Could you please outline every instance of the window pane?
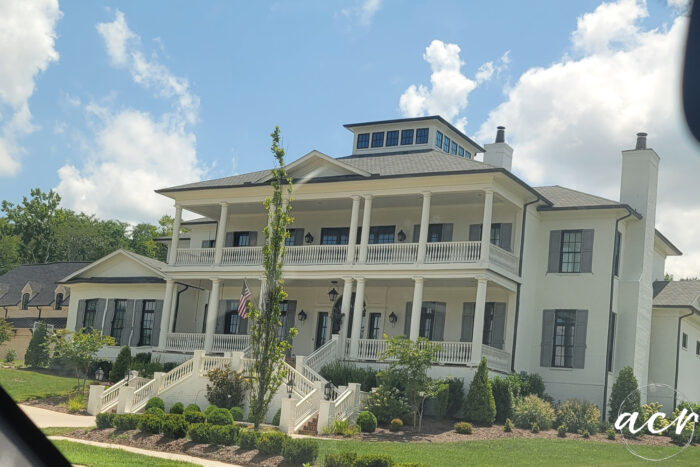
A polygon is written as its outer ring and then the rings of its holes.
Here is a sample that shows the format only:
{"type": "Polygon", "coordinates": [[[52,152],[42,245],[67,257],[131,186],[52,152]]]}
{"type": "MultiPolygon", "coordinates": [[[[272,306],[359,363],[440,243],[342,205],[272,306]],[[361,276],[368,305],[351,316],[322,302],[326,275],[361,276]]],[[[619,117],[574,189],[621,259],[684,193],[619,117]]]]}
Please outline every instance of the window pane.
{"type": "Polygon", "coordinates": [[[493,224],[491,227],[491,235],[490,240],[492,244],[500,246],[501,230],[501,225],[499,224],[493,224]]]}
{"type": "Polygon", "coordinates": [[[357,148],[360,149],[368,148],[369,146],[369,133],[365,133],[363,134],[359,134],[357,138],[357,148]]]}
{"type": "Polygon", "coordinates": [[[464,155],[464,148],[460,146],[458,148],[458,153],[457,153],[458,155],[463,157],[464,155]]]}
{"type": "Polygon", "coordinates": [[[457,154],[457,146],[456,142],[453,141],[451,144],[451,151],[450,149],[451,154],[457,154]]]}
{"type": "Polygon", "coordinates": [[[399,131],[397,130],[395,131],[388,131],[387,133],[386,142],[386,146],[396,146],[398,145],[399,135],[399,131]]]}
{"type": "Polygon", "coordinates": [[[376,132],[372,134],[372,138],[371,147],[382,147],[384,143],[384,132],[376,132]]]}
{"type": "Polygon", "coordinates": [[[552,366],[569,368],[573,368],[573,355],[575,328],[575,310],[556,310],[555,315],[554,340],[552,360],[552,366]]]}
{"type": "Polygon", "coordinates": [[[147,300],[143,302],[143,311],[141,329],[141,337],[140,346],[148,346],[152,345],[152,333],[154,321],[155,301],[151,300],[147,300]]]}
{"type": "Polygon", "coordinates": [[[348,243],[349,228],[322,228],[321,233],[321,245],[344,245],[348,243]]]}
{"type": "Polygon", "coordinates": [[[436,140],[435,145],[439,148],[441,148],[442,147],[443,135],[440,131],[437,131],[436,134],[436,140]]]}
{"type": "Polygon", "coordinates": [[[560,265],[560,271],[567,273],[575,273],[580,272],[582,240],[582,231],[578,230],[579,231],[562,231],[560,265]]]}
{"type": "Polygon", "coordinates": [[[416,130],[416,139],[415,143],[418,144],[424,144],[428,142],[429,134],[429,129],[427,128],[421,128],[416,130]]]}
{"type": "Polygon", "coordinates": [[[115,340],[115,341],[118,346],[121,342],[122,333],[124,325],[124,318],[126,311],[126,300],[115,300],[115,310],[112,324],[111,335],[115,340]]]}
{"type": "Polygon", "coordinates": [[[289,231],[289,235],[285,240],[285,246],[294,246],[296,241],[296,233],[297,229],[287,229],[288,233],[289,231]]]}
{"type": "Polygon", "coordinates": [[[408,130],[402,130],[401,137],[401,145],[408,145],[413,144],[413,138],[414,132],[413,128],[408,130]]]}
{"type": "Polygon", "coordinates": [[[443,151],[449,153],[451,141],[450,140],[446,135],[443,140],[443,151]]]}
{"type": "Polygon", "coordinates": [[[466,150],[465,151],[464,156],[467,158],[471,158],[471,153],[466,150]]]}
{"type": "Polygon", "coordinates": [[[93,328],[95,324],[95,319],[97,304],[97,300],[92,299],[87,301],[86,302],[86,306],[84,318],[83,323],[83,328],[93,328]]]}

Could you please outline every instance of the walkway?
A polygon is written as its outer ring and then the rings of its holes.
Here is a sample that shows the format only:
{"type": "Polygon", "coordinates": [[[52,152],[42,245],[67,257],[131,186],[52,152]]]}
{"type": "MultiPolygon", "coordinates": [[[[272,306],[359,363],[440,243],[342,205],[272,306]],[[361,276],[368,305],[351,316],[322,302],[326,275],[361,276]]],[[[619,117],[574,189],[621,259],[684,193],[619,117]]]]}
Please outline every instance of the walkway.
{"type": "Polygon", "coordinates": [[[55,427],[91,427],[96,425],[94,416],[73,415],[31,406],[20,404],[19,406],[35,425],[40,428],[55,427]]]}
{"type": "Polygon", "coordinates": [[[49,436],[49,440],[62,440],[104,448],[120,449],[126,451],[147,456],[177,461],[182,461],[207,467],[241,467],[236,465],[187,455],[148,450],[117,444],[111,444],[60,436],[49,436]]]}

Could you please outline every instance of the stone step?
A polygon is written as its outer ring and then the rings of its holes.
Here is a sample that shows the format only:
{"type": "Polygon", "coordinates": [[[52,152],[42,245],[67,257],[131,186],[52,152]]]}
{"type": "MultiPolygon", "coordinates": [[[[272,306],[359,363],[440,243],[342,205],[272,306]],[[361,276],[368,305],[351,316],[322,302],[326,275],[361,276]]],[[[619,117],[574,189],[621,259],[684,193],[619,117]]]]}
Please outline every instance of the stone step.
{"type": "Polygon", "coordinates": [[[318,435],[318,412],[298,431],[298,434],[309,435],[318,435]]]}

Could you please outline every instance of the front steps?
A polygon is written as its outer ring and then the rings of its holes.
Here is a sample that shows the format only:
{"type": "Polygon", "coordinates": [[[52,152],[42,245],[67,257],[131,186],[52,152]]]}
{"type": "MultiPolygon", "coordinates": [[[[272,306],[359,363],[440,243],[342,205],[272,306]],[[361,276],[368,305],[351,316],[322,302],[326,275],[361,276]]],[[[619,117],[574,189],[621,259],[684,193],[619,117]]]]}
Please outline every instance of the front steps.
{"type": "Polygon", "coordinates": [[[318,418],[319,416],[317,412],[297,433],[302,435],[306,435],[315,436],[318,434],[318,418]]]}

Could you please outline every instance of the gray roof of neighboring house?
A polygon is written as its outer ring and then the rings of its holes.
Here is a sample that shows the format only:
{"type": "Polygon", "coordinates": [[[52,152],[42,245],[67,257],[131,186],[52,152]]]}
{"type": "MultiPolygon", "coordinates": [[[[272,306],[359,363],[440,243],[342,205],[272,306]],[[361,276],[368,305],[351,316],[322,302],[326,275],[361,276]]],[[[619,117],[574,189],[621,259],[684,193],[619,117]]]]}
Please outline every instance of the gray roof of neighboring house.
{"type": "Polygon", "coordinates": [[[14,328],[33,328],[35,321],[45,321],[49,325],[53,325],[55,329],[64,329],[66,326],[67,318],[43,318],[39,319],[38,317],[22,317],[18,318],[7,318],[7,321],[11,323],[14,328]]]}
{"type": "MultiPolygon", "coordinates": [[[[19,266],[0,276],[0,306],[16,306],[21,302],[22,290],[28,282],[34,293],[29,302],[29,306],[47,306],[53,304],[55,299],[54,293],[58,283],[62,278],[90,264],[89,262],[57,262],[51,263],[19,266]]],[[[64,300],[69,299],[65,296],[64,300]]]]}
{"type": "Polygon", "coordinates": [[[683,280],[679,281],[658,281],[653,283],[653,294],[654,292],[653,306],[658,307],[692,307],[700,296],[700,280],[683,280]]]}

